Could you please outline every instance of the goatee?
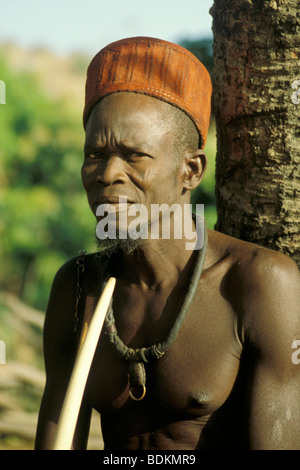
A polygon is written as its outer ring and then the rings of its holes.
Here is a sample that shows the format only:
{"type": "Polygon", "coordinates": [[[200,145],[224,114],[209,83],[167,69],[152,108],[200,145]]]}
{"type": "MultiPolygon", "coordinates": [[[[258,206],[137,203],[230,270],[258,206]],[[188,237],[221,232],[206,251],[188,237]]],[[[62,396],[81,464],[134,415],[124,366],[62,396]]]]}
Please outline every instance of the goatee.
{"type": "Polygon", "coordinates": [[[113,254],[117,253],[121,253],[124,255],[129,255],[133,253],[139,246],[141,242],[140,238],[136,239],[128,238],[122,239],[118,238],[110,239],[112,238],[99,239],[96,235],[97,251],[99,255],[103,255],[109,258],[113,254]]]}

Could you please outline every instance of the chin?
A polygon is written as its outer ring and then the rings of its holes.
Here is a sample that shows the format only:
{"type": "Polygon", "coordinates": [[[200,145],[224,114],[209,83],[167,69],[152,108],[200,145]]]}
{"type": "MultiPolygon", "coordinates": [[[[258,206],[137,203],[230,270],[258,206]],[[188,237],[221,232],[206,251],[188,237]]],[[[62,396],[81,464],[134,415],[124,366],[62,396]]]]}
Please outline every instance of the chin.
{"type": "Polygon", "coordinates": [[[139,238],[134,240],[130,238],[122,239],[118,238],[112,239],[108,238],[104,239],[100,239],[96,236],[98,254],[102,255],[109,256],[115,253],[122,253],[125,255],[129,255],[133,253],[137,250],[140,245],[142,240],[139,238]]]}

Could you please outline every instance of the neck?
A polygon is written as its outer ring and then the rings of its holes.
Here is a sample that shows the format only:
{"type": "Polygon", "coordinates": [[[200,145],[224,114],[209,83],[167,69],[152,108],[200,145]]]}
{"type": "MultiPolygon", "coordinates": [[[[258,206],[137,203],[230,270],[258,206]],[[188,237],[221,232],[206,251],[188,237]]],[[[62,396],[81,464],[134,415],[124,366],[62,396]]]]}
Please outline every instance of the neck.
{"type": "MultiPolygon", "coordinates": [[[[184,269],[193,257],[194,250],[189,247],[193,244],[191,240],[186,238],[185,234],[180,238],[175,238],[173,231],[168,239],[161,238],[157,239],[148,238],[147,240],[142,240],[136,251],[129,255],[124,255],[124,267],[122,276],[129,283],[137,284],[145,288],[149,288],[153,289],[163,284],[176,282],[180,274],[184,269]]],[[[195,233],[195,224],[191,217],[190,223],[195,233]]]]}

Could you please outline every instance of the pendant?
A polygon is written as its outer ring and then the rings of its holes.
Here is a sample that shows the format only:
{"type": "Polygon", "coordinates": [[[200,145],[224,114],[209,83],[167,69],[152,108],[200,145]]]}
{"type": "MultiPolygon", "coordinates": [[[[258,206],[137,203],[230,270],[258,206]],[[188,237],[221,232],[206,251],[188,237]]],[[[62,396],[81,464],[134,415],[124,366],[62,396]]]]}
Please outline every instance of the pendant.
{"type": "Polygon", "coordinates": [[[143,399],[146,393],[146,374],[144,365],[142,362],[134,361],[129,361],[129,371],[128,369],[129,376],[129,394],[132,399],[136,401],[139,401],[143,399]]]}

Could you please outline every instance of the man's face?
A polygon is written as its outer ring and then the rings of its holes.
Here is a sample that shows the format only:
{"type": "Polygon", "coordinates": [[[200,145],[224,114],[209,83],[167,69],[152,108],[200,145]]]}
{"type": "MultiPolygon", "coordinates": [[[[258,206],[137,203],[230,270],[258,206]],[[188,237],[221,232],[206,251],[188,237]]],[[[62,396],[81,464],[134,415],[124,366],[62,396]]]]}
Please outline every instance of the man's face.
{"type": "Polygon", "coordinates": [[[173,144],[172,121],[168,118],[170,105],[149,96],[132,93],[116,93],[103,98],[94,108],[88,121],[86,129],[86,138],[84,150],[85,155],[82,170],[82,179],[91,209],[95,215],[98,205],[107,203],[114,204],[119,209],[119,197],[127,198],[129,204],[141,204],[146,207],[150,218],[151,210],[151,204],[168,204],[181,203],[182,189],[181,167],[175,164],[173,153],[173,144]]]}

